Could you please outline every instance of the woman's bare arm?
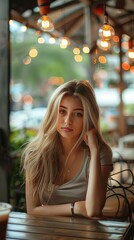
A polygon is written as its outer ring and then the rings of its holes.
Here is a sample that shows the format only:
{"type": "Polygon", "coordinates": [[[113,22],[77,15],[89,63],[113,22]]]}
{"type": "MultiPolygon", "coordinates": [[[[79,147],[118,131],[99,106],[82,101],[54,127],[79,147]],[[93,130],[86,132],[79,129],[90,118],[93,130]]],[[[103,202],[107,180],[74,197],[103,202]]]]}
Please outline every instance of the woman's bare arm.
{"type": "Polygon", "coordinates": [[[27,212],[28,214],[36,216],[37,215],[43,215],[43,216],[47,215],[52,216],[56,215],[65,216],[71,216],[71,213],[70,204],[52,205],[41,205],[40,201],[35,197],[34,198],[33,194],[32,186],[27,176],[26,179],[26,198],[27,212]]]}
{"type": "Polygon", "coordinates": [[[101,166],[100,159],[100,148],[98,142],[97,134],[95,129],[91,129],[86,135],[85,140],[90,149],[91,154],[90,165],[90,170],[89,175],[87,192],[86,196],[86,200],[81,202],[77,202],[75,205],[75,211],[76,213],[81,215],[81,214],[88,217],[95,217],[100,215],[104,206],[106,198],[106,193],[108,178],[111,170],[111,166],[101,166]]]}

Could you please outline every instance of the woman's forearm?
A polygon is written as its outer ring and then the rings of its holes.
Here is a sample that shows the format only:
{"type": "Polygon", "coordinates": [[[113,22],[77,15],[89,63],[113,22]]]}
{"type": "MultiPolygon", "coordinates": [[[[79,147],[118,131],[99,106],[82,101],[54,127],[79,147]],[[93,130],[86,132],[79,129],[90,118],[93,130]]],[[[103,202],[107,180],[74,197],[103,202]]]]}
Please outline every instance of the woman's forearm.
{"type": "Polygon", "coordinates": [[[38,216],[36,215],[47,216],[59,216],[57,215],[64,216],[70,216],[72,215],[71,211],[70,204],[63,204],[61,205],[44,205],[35,207],[28,209],[27,208],[27,213],[31,215],[38,216]]]}
{"type": "Polygon", "coordinates": [[[39,198],[36,197],[38,196],[33,194],[33,189],[32,184],[27,177],[26,182],[26,197],[27,213],[31,215],[40,215],[45,216],[47,215],[52,216],[56,215],[71,216],[71,210],[70,203],[57,205],[46,205],[48,204],[41,205],[39,198]]]}
{"type": "Polygon", "coordinates": [[[98,150],[96,150],[92,152],[91,153],[90,168],[88,184],[86,199],[86,206],[87,214],[90,218],[90,216],[97,216],[102,213],[101,212],[105,202],[105,188],[103,182],[103,178],[101,170],[100,158],[100,154],[98,150]]]}

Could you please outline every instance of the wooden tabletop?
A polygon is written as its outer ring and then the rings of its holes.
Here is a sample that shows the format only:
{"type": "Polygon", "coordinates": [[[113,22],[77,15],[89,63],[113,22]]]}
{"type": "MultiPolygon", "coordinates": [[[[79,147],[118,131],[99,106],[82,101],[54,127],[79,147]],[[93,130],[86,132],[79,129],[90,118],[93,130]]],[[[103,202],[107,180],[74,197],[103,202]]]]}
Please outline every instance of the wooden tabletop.
{"type": "Polygon", "coordinates": [[[107,239],[118,240],[132,240],[132,224],[125,222],[120,222],[101,220],[90,220],[85,218],[81,218],[75,217],[74,218],[68,217],[35,217],[25,214],[27,213],[12,212],[11,211],[8,223],[6,240],[13,240],[17,239],[17,240],[21,239],[26,240],[67,240],[83,240],[88,239],[92,240],[99,239],[103,240],[107,239]]]}

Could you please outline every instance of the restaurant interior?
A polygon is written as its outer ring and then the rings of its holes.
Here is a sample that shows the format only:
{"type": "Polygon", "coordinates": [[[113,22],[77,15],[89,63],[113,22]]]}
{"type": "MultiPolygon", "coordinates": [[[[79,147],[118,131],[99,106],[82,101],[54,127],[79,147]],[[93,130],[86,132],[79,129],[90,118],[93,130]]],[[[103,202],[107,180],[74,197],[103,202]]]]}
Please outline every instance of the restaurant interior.
{"type": "MultiPolygon", "coordinates": [[[[98,61],[97,56],[102,56],[104,57],[116,55],[119,64],[118,69],[114,69],[118,77],[118,93],[119,103],[117,104],[118,112],[118,116],[112,116],[116,125],[104,132],[104,136],[112,146],[114,169],[109,180],[108,193],[106,204],[104,208],[104,214],[108,219],[124,221],[134,222],[134,130],[134,0],[124,0],[120,1],[116,0],[60,0],[22,0],[0,0],[0,18],[2,23],[0,29],[0,69],[1,73],[0,78],[0,110],[1,114],[0,121],[0,149],[1,153],[0,162],[0,188],[4,190],[0,194],[0,201],[9,201],[13,204],[14,211],[18,211],[25,212],[26,208],[25,203],[25,196],[23,180],[23,176],[17,173],[19,169],[21,151],[19,144],[11,153],[9,145],[12,145],[10,119],[11,106],[10,91],[10,84],[12,71],[11,58],[12,53],[10,43],[11,34],[9,27],[9,22],[14,21],[36,32],[39,32],[40,36],[47,33],[51,38],[58,39],[64,37],[64,44],[69,44],[68,48],[86,49],[89,63],[89,69],[88,76],[90,76],[92,85],[96,87],[94,71],[96,71],[95,61],[98,61]],[[124,100],[123,98],[124,90],[130,90],[132,94],[131,107],[131,112],[124,113],[124,100]],[[44,29],[42,15],[49,16],[52,29],[44,29]],[[110,32],[110,35],[102,35],[104,26],[109,28],[104,30],[110,32]],[[114,46],[116,42],[118,47],[114,46]]],[[[113,95],[107,97],[112,101],[113,95]]]]}

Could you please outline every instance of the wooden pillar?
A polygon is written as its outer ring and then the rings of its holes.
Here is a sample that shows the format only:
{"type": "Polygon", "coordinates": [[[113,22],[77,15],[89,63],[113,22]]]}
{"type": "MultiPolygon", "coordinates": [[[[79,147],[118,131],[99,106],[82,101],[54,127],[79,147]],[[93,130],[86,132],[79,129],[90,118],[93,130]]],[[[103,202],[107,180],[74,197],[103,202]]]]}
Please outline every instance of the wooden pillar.
{"type": "MultiPolygon", "coordinates": [[[[90,10],[91,12],[89,5],[87,4],[86,3],[84,8],[85,14],[85,45],[86,43],[89,47],[90,49],[91,45],[92,39],[91,35],[92,37],[91,28],[91,15],[90,10]]],[[[88,73],[88,77],[91,84],[94,85],[93,76],[92,69],[91,54],[88,54],[89,58],[88,73]]]]}
{"type": "Polygon", "coordinates": [[[0,0],[0,188],[2,191],[0,195],[0,201],[6,201],[8,200],[7,181],[7,161],[9,142],[9,90],[10,68],[9,47],[9,0],[0,0]]]}
{"type": "Polygon", "coordinates": [[[126,134],[126,125],[124,113],[124,105],[123,101],[122,94],[124,90],[124,82],[123,77],[122,62],[122,56],[123,56],[121,44],[121,37],[122,37],[120,34],[120,39],[119,43],[120,53],[119,55],[120,59],[120,69],[119,76],[120,74],[119,90],[120,97],[119,112],[119,124],[118,124],[119,126],[120,136],[122,136],[126,134]]]}

